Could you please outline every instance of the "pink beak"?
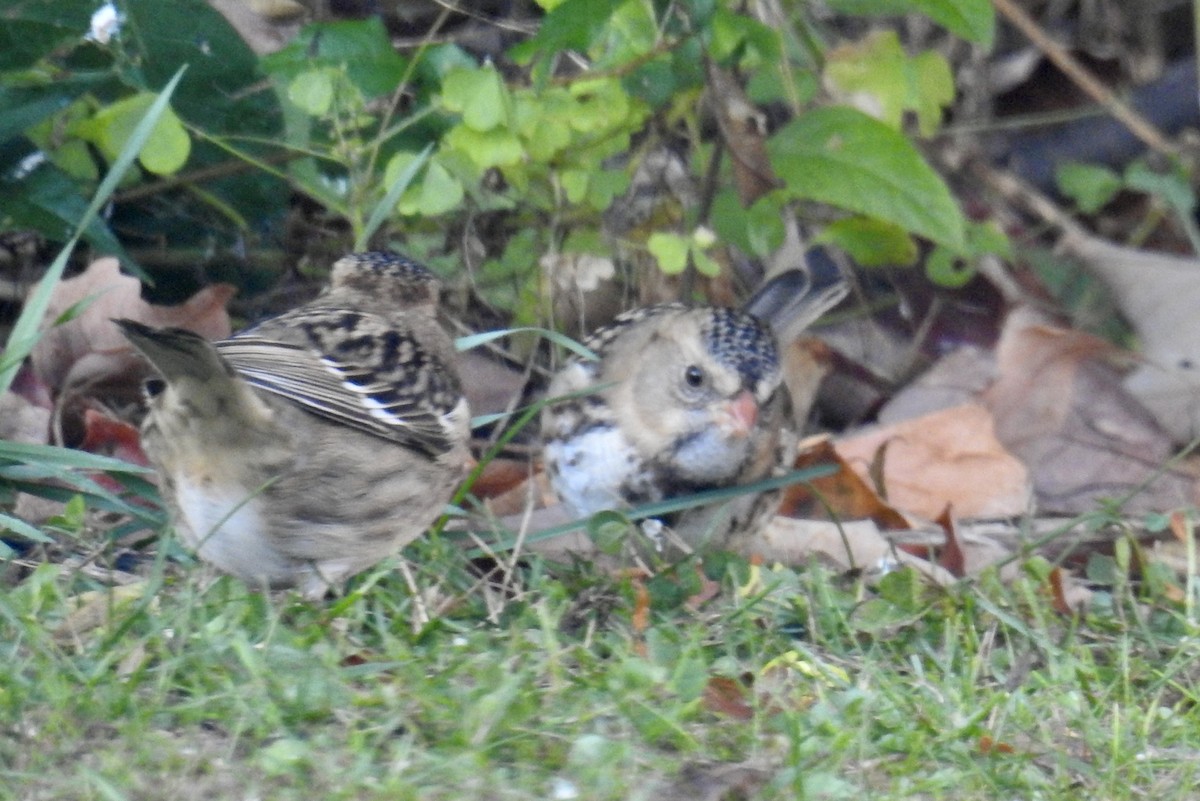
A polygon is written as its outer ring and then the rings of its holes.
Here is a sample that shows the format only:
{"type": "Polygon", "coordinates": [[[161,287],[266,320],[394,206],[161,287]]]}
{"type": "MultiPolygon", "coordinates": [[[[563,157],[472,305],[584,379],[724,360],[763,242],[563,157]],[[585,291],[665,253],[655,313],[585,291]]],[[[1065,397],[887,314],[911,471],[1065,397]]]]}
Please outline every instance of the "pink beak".
{"type": "Polygon", "coordinates": [[[730,438],[743,438],[749,435],[756,423],[759,409],[753,394],[748,390],[743,390],[731,400],[719,405],[714,416],[717,426],[724,435],[730,438]]]}

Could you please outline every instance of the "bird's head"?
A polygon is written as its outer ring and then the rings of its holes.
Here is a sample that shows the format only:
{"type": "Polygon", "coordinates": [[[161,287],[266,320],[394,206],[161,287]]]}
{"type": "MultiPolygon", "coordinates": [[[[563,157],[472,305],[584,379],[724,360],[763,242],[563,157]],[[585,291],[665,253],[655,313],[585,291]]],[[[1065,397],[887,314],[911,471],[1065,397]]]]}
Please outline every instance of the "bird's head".
{"type": "Polygon", "coordinates": [[[437,276],[421,264],[404,256],[391,252],[377,251],[354,253],[341,258],[333,266],[330,279],[330,291],[350,291],[368,297],[374,302],[393,308],[436,308],[442,283],[437,276]]]}
{"type": "Polygon", "coordinates": [[[625,344],[618,361],[625,364],[609,377],[614,381],[613,402],[628,408],[626,432],[644,454],[671,461],[684,476],[697,483],[718,483],[735,474],[754,445],[752,441],[764,405],[781,387],[781,369],[776,342],[769,329],[752,316],[733,309],[677,308],[644,320],[645,333],[625,344]]]}

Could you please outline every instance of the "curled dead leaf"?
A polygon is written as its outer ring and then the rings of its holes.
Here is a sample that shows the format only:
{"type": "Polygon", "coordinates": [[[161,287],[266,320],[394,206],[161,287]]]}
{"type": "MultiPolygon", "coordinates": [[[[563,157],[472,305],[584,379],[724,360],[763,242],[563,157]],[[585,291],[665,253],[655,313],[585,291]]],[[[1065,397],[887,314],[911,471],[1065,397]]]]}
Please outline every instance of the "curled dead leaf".
{"type": "Polygon", "coordinates": [[[909,523],[898,510],[884,501],[841,455],[840,446],[836,446],[825,436],[801,442],[795,466],[798,470],[821,465],[834,465],[838,469],[833,474],[791,487],[786,491],[779,514],[788,517],[801,518],[851,520],[871,519],[884,528],[895,529],[909,528],[909,523]]]}
{"type": "MultiPolygon", "coordinates": [[[[1024,514],[1030,509],[1031,493],[1029,474],[1024,465],[1008,452],[996,435],[991,414],[979,404],[965,404],[890,425],[871,429],[836,442],[837,453],[864,479],[869,478],[878,450],[887,444],[887,453],[882,465],[882,475],[888,501],[896,509],[928,519],[936,519],[949,504],[960,518],[1012,517],[1024,514]]],[[[884,527],[899,528],[887,522],[884,527]]]]}
{"type": "Polygon", "coordinates": [[[1131,496],[1123,508],[1127,513],[1162,512],[1196,502],[1195,477],[1176,469],[1165,469],[1173,450],[1171,438],[1125,388],[1117,364],[1124,356],[1113,345],[1090,335],[1049,325],[1032,309],[1020,307],[1009,314],[997,350],[997,379],[981,398],[995,418],[996,437],[1029,469],[1039,510],[1046,512],[1076,513],[1094,510],[1100,501],[1131,496]]]}

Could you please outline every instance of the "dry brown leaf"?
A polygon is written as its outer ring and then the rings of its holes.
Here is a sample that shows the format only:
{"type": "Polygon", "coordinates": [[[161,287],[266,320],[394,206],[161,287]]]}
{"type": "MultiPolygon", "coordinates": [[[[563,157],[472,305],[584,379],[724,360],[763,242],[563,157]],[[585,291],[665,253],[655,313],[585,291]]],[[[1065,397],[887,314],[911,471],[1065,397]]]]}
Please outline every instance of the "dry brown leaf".
{"type": "Polygon", "coordinates": [[[869,519],[838,523],[823,521],[811,521],[777,517],[760,534],[751,547],[767,561],[788,564],[802,564],[816,554],[828,559],[837,569],[875,571],[892,568],[897,565],[910,566],[940,585],[949,586],[958,579],[948,571],[929,561],[900,549],[869,519]]]}
{"type": "Polygon", "coordinates": [[[880,424],[891,424],[955,406],[976,401],[980,395],[995,380],[995,357],[991,352],[975,346],[965,345],[942,357],[927,370],[896,393],[880,410],[877,420],[880,424]]]}
{"type": "Polygon", "coordinates": [[[1195,298],[1200,296],[1200,260],[1175,254],[1143,250],[1121,246],[1071,228],[1060,241],[1061,249],[1076,259],[1106,284],[1123,315],[1136,331],[1140,348],[1145,358],[1126,378],[1125,385],[1150,411],[1174,440],[1181,443],[1189,441],[1200,432],[1200,322],[1195,310],[1195,298]]]}
{"type": "Polygon", "coordinates": [[[750,101],[733,75],[710,61],[707,65],[708,94],[716,113],[716,117],[723,141],[730,155],[733,176],[740,201],[746,208],[779,184],[766,151],[767,125],[765,115],[750,101]]]}
{"type": "Polygon", "coordinates": [[[997,380],[981,397],[994,416],[997,436],[1029,469],[1040,512],[1078,513],[1093,510],[1102,499],[1120,498],[1138,491],[1124,507],[1126,512],[1164,511],[1195,502],[1194,478],[1180,470],[1162,471],[1172,452],[1171,439],[1122,385],[1121,376],[1113,361],[1120,352],[1107,342],[1083,333],[1045,325],[1035,311],[1019,307],[1008,317],[997,350],[997,380]]]}
{"type": "Polygon", "coordinates": [[[978,743],[978,749],[981,753],[986,755],[1001,754],[1008,755],[1016,753],[1016,749],[1011,745],[1005,742],[998,742],[993,740],[990,736],[985,734],[980,736],[978,743]]]}
{"type": "Polygon", "coordinates": [[[801,442],[795,468],[802,469],[825,465],[837,466],[836,473],[790,487],[785,493],[779,514],[790,517],[848,520],[869,519],[888,529],[903,529],[910,525],[901,513],[881,499],[864,478],[853,470],[832,442],[825,436],[801,442]]]}
{"type": "Polygon", "coordinates": [[[739,720],[751,720],[754,715],[754,710],[747,700],[748,690],[739,682],[731,678],[722,676],[712,676],[706,683],[703,694],[703,705],[708,711],[739,720]]]}
{"type": "Polygon", "coordinates": [[[533,497],[536,506],[544,506],[549,493],[548,482],[541,480],[535,488],[525,486],[536,476],[542,476],[541,472],[534,473],[534,468],[527,459],[519,459],[496,457],[487,462],[479,476],[471,486],[471,494],[478,498],[491,500],[489,507],[495,515],[515,514],[524,510],[529,504],[529,498],[533,497]]]}
{"type": "Polygon", "coordinates": [[[832,352],[822,341],[814,337],[802,337],[784,346],[782,353],[782,365],[783,380],[787,387],[792,400],[792,423],[796,430],[802,430],[808,421],[823,380],[832,369],[832,352]]]}
{"type": "Polygon", "coordinates": [[[72,641],[96,629],[107,625],[114,620],[113,614],[125,610],[133,602],[141,599],[147,588],[146,582],[138,582],[133,584],[121,585],[104,589],[86,591],[73,598],[74,607],[53,631],[55,638],[67,642],[72,641]]]}
{"type": "Polygon", "coordinates": [[[0,440],[12,441],[31,444],[46,444],[49,440],[50,410],[34,404],[22,396],[12,392],[6,392],[0,396],[0,440]]]}
{"type": "Polygon", "coordinates": [[[835,443],[838,453],[860,476],[867,477],[878,450],[886,444],[888,448],[883,467],[884,486],[888,502],[897,509],[928,519],[935,519],[950,504],[959,518],[1011,517],[1026,513],[1030,506],[1030,483],[1027,469],[997,440],[990,412],[976,404],[966,404],[888,426],[875,428],[835,443]]]}
{"type": "Polygon", "coordinates": [[[949,504],[936,521],[943,531],[946,539],[937,559],[938,564],[957,577],[963,577],[967,575],[966,568],[966,557],[958,536],[955,524],[949,504]]]}

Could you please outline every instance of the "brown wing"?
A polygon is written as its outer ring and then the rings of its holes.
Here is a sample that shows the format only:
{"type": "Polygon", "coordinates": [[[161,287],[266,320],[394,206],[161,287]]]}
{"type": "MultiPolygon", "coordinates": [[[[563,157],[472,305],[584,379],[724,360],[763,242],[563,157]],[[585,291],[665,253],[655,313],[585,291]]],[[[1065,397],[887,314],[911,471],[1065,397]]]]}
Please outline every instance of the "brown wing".
{"type": "Polygon", "coordinates": [[[216,344],[219,351],[250,384],[294,402],[314,414],[413,448],[435,457],[452,449],[457,441],[452,416],[462,399],[459,382],[442,349],[425,341],[432,335],[446,336],[439,332],[410,328],[371,314],[352,311],[324,309],[294,312],[216,344]]]}

